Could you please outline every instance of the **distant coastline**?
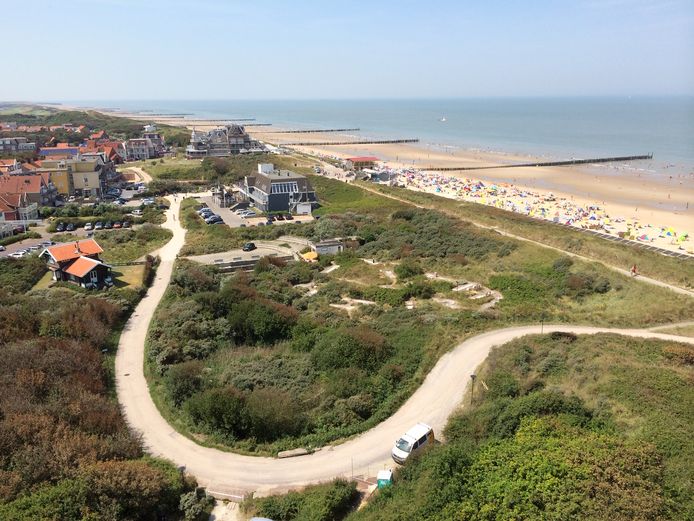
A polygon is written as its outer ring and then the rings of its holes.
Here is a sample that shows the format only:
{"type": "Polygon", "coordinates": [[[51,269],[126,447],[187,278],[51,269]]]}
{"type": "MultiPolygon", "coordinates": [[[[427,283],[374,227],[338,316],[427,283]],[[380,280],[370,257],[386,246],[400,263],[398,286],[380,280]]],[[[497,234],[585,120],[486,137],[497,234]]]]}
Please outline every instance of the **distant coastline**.
{"type": "MultiPolygon", "coordinates": [[[[681,233],[694,229],[694,167],[659,161],[657,155],[653,160],[573,166],[509,168],[495,168],[463,172],[446,172],[448,176],[502,184],[548,196],[552,195],[580,206],[599,206],[609,215],[633,224],[633,229],[643,231],[649,237],[661,235],[664,229],[674,228],[681,233]]],[[[329,145],[292,147],[300,151],[318,157],[344,158],[351,156],[372,155],[378,157],[384,165],[394,169],[413,168],[426,171],[428,167],[473,166],[491,166],[563,158],[549,153],[539,155],[521,154],[440,144],[417,143],[412,144],[362,145],[329,145]]],[[[369,133],[313,133],[275,134],[277,130],[295,129],[298,125],[279,125],[270,117],[260,117],[256,114],[237,112],[226,117],[254,117],[273,126],[248,127],[254,138],[276,144],[298,141],[305,142],[337,142],[369,137],[369,133]]],[[[165,117],[153,115],[162,113],[162,107],[154,106],[136,113],[91,108],[113,115],[200,129],[217,126],[218,121],[208,123],[188,121],[216,117],[206,113],[195,112],[195,116],[165,117]]],[[[330,126],[307,118],[301,128],[326,128],[330,126]]],[[[194,112],[178,107],[177,114],[194,112]]],[[[657,241],[664,246],[668,245],[664,237],[657,241]]],[[[403,137],[408,135],[401,133],[386,137],[403,137]]]]}

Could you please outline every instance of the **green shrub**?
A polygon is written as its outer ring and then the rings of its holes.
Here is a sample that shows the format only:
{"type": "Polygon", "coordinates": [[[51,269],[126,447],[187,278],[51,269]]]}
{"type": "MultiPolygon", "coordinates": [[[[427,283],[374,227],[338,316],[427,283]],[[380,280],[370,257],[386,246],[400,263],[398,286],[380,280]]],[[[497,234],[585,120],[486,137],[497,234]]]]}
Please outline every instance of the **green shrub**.
{"type": "Polygon", "coordinates": [[[242,438],[247,436],[249,432],[249,419],[246,408],[245,396],[233,386],[227,386],[203,391],[192,396],[185,404],[185,409],[192,420],[197,424],[204,425],[209,429],[220,434],[229,439],[242,438]]]}
{"type": "Polygon", "coordinates": [[[421,275],[424,271],[419,263],[415,260],[409,259],[405,259],[395,266],[394,271],[397,276],[399,281],[414,277],[414,276],[421,275]]]}
{"type": "Polygon", "coordinates": [[[193,360],[169,366],[163,380],[168,397],[175,406],[179,406],[191,396],[200,390],[203,384],[202,377],[203,364],[199,361],[193,360]]]}
{"type": "Polygon", "coordinates": [[[380,366],[390,353],[390,347],[383,336],[377,332],[365,326],[361,326],[345,330],[332,330],[323,334],[316,344],[311,354],[311,358],[316,367],[323,370],[353,367],[369,370],[375,370],[380,366]]]}
{"type": "Polygon", "coordinates": [[[301,492],[291,492],[282,496],[273,496],[249,499],[245,501],[242,508],[246,512],[251,512],[258,516],[268,517],[276,521],[331,521],[342,519],[353,507],[359,495],[357,491],[355,482],[338,479],[331,483],[312,486],[301,492]]]}

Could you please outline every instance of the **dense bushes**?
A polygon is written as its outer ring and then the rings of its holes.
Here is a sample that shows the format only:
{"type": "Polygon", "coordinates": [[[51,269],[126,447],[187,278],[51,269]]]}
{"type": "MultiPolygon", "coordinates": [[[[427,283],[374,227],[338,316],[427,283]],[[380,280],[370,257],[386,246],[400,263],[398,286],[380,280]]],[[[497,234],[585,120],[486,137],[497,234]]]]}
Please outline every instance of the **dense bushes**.
{"type": "Polygon", "coordinates": [[[692,410],[681,404],[691,403],[693,390],[686,383],[692,368],[682,374],[683,364],[667,355],[676,344],[647,340],[624,339],[613,335],[583,336],[549,335],[518,340],[493,350],[478,378],[486,383],[475,390],[476,404],[452,418],[446,427],[446,446],[434,447],[399,470],[394,487],[379,493],[367,507],[348,519],[358,520],[415,519],[461,519],[480,520],[503,519],[686,519],[694,512],[694,496],[686,462],[691,460],[692,410]]]}
{"type": "Polygon", "coordinates": [[[28,239],[35,238],[39,238],[42,236],[38,232],[32,231],[26,231],[28,232],[21,233],[8,237],[0,239],[0,245],[5,246],[28,239]]]}
{"type": "Polygon", "coordinates": [[[18,259],[8,258],[0,259],[0,288],[8,292],[15,293],[24,293],[30,290],[47,271],[46,263],[37,256],[29,256],[18,259]]]}
{"type": "Polygon", "coordinates": [[[409,255],[428,257],[443,257],[459,254],[478,260],[484,258],[491,253],[499,252],[503,245],[506,255],[515,248],[515,243],[502,240],[473,228],[471,224],[454,220],[438,212],[423,210],[404,210],[392,214],[392,225],[385,227],[376,239],[365,244],[360,250],[365,256],[386,256],[392,258],[405,257],[409,255]]]}
{"type": "Polygon", "coordinates": [[[331,521],[343,518],[353,507],[358,497],[355,483],[339,479],[330,483],[310,487],[301,493],[293,492],[283,496],[271,496],[263,498],[252,498],[245,501],[241,508],[246,512],[278,521],[331,521]]]}
{"type": "Polygon", "coordinates": [[[118,298],[109,299],[57,289],[33,292],[29,295],[7,294],[4,283],[0,292],[0,380],[3,389],[0,395],[0,519],[156,519],[178,513],[180,494],[191,488],[172,465],[143,458],[139,440],[131,435],[122,419],[118,405],[109,395],[110,385],[101,351],[109,348],[113,329],[123,319],[126,308],[117,303],[118,298]]]}
{"type": "Polygon", "coordinates": [[[389,355],[389,346],[383,336],[367,327],[361,326],[357,328],[342,330],[330,330],[323,333],[312,350],[312,361],[317,368],[322,370],[338,368],[354,367],[366,370],[376,370],[389,355]]]}
{"type": "Polygon", "coordinates": [[[213,388],[194,395],[186,404],[187,411],[193,421],[230,440],[249,437],[262,441],[271,441],[284,436],[291,436],[300,433],[304,425],[304,421],[301,409],[289,394],[275,388],[258,388],[250,392],[243,392],[231,385],[221,388],[213,388]]]}
{"type": "MultiPolygon", "coordinates": [[[[202,431],[219,441],[249,450],[277,451],[302,442],[312,446],[353,433],[384,418],[408,392],[410,379],[422,362],[422,344],[428,340],[431,329],[427,325],[413,323],[410,315],[395,310],[379,312],[372,324],[359,324],[344,320],[339,315],[325,316],[305,307],[301,319],[295,306],[306,306],[306,301],[293,285],[320,277],[317,267],[301,264],[278,265],[271,263],[252,273],[240,273],[224,278],[208,267],[180,260],[174,270],[170,287],[150,329],[147,358],[155,378],[160,379],[163,397],[171,407],[184,412],[183,418],[193,431],[202,431]]],[[[380,290],[398,294],[398,302],[412,292],[427,293],[417,280],[402,290],[380,290]]]]}

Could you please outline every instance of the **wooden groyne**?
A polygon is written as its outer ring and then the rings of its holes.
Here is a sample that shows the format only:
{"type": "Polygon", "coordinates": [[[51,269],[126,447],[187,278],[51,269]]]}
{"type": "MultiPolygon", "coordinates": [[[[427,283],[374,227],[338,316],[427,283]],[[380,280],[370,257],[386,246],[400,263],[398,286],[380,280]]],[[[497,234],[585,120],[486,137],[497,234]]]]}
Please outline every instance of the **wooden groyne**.
{"type": "Polygon", "coordinates": [[[250,123],[243,126],[250,127],[259,127],[272,126],[272,123],[250,123]]]}
{"type": "Polygon", "coordinates": [[[338,129],[312,129],[302,130],[298,129],[286,130],[281,130],[271,131],[267,133],[278,134],[304,133],[322,133],[339,132],[356,131],[360,131],[360,128],[342,128],[338,129]]]}
{"type": "Polygon", "coordinates": [[[344,145],[364,145],[387,144],[395,144],[418,143],[420,139],[417,138],[413,139],[382,140],[345,141],[337,142],[304,142],[282,143],[281,146],[321,146],[344,145]]]}
{"type": "Polygon", "coordinates": [[[169,118],[176,118],[188,116],[193,115],[192,113],[169,113],[163,114],[165,113],[158,113],[140,112],[135,114],[139,117],[146,117],[169,118]]]}
{"type": "Polygon", "coordinates": [[[440,167],[426,167],[420,169],[428,171],[462,171],[505,168],[536,167],[566,166],[584,164],[615,162],[638,160],[649,160],[653,158],[652,154],[644,155],[626,156],[584,159],[577,159],[561,161],[541,162],[510,164],[506,164],[494,166],[440,167]]]}
{"type": "Polygon", "coordinates": [[[190,119],[186,118],[185,120],[186,122],[205,123],[215,123],[238,122],[242,122],[255,121],[255,118],[239,118],[217,119],[208,119],[202,118],[190,119]]]}

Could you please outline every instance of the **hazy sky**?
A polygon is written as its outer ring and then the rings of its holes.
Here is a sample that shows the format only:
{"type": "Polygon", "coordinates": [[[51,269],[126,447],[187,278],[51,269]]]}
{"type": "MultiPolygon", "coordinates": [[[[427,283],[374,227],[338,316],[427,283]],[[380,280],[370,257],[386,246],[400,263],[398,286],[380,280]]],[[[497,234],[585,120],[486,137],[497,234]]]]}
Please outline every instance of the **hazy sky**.
{"type": "Polygon", "coordinates": [[[193,99],[324,98],[694,94],[694,0],[456,1],[198,0],[36,0],[24,2],[3,1],[1,6],[4,49],[0,100],[193,99]]]}

